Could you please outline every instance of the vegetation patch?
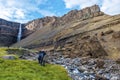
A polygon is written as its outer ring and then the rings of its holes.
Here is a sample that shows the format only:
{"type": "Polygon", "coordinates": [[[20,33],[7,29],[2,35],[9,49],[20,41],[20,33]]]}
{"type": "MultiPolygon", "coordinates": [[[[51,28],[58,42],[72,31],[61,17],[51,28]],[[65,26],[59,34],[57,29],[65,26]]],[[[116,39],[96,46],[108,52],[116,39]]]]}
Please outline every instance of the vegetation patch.
{"type": "Polygon", "coordinates": [[[1,48],[0,49],[0,56],[6,55],[7,53],[6,49],[7,50],[8,49],[3,47],[1,48]]]}
{"type": "MultiPolygon", "coordinates": [[[[46,66],[43,66],[45,67],[39,65],[37,61],[20,60],[19,59],[13,60],[8,60],[0,58],[0,80],[71,80],[71,79],[68,75],[66,71],[63,67],[58,65],[46,64],[46,66]]],[[[7,54],[7,49],[5,48],[0,48],[0,55],[2,56],[7,54]]]]}

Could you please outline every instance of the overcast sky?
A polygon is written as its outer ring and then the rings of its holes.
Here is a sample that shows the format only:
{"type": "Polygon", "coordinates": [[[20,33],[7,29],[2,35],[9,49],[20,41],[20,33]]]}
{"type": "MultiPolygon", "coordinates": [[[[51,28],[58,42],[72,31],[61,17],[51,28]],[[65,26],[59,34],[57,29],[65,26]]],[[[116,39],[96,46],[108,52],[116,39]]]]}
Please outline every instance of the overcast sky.
{"type": "Polygon", "coordinates": [[[99,5],[101,9],[101,11],[105,12],[106,14],[113,15],[120,14],[120,0],[0,0],[0,18],[6,19],[7,20],[14,21],[18,22],[25,23],[29,21],[34,19],[43,17],[48,16],[61,16],[68,12],[69,11],[74,9],[78,9],[79,10],[83,8],[91,6],[95,4],[99,5]]]}

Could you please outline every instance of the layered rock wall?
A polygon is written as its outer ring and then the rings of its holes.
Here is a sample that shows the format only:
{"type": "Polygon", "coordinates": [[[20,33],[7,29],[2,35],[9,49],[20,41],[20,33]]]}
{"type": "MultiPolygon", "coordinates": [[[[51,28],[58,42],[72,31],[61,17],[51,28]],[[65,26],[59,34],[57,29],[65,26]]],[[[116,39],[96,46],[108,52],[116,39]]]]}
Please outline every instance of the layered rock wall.
{"type": "MultiPolygon", "coordinates": [[[[17,40],[18,30],[19,32],[18,28],[19,30],[20,23],[12,22],[1,19],[0,20],[0,46],[8,46],[16,42],[17,40]]],[[[22,24],[22,27],[24,33],[24,24],[22,24]]],[[[23,36],[22,35],[22,37],[23,37],[23,36]]]]}
{"type": "Polygon", "coordinates": [[[96,58],[102,56],[107,56],[107,54],[105,50],[104,49],[96,36],[90,36],[89,34],[87,35],[83,34],[79,34],[77,35],[73,35],[75,36],[68,37],[61,39],[56,42],[54,50],[57,52],[64,52],[62,53],[66,56],[64,57],[69,57],[73,58],[78,57],[84,56],[82,57],[87,56],[88,56],[96,58]]]}

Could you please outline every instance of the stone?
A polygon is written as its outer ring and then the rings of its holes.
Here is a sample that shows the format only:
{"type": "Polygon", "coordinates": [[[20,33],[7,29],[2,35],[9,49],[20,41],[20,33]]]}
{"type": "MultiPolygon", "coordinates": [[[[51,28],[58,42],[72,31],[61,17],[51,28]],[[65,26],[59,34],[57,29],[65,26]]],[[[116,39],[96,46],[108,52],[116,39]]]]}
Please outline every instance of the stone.
{"type": "Polygon", "coordinates": [[[95,80],[110,80],[100,75],[96,75],[95,78],[95,80]]]}
{"type": "Polygon", "coordinates": [[[120,38],[120,31],[116,32],[114,32],[112,36],[112,37],[116,39],[116,38],[120,38]]]}
{"type": "Polygon", "coordinates": [[[96,68],[103,68],[105,63],[103,60],[98,59],[96,62],[96,68]]]}
{"type": "Polygon", "coordinates": [[[110,34],[114,32],[113,30],[109,30],[103,33],[106,34],[104,35],[110,34]]]}
{"type": "Polygon", "coordinates": [[[4,59],[13,60],[14,60],[17,58],[13,55],[6,55],[1,57],[4,59]]]}
{"type": "Polygon", "coordinates": [[[83,72],[89,70],[87,68],[83,66],[79,66],[78,68],[80,72],[83,72]]]}
{"type": "Polygon", "coordinates": [[[116,63],[120,64],[120,58],[116,60],[116,63]]]}
{"type": "Polygon", "coordinates": [[[110,80],[119,80],[120,79],[120,75],[116,75],[112,76],[110,80]]]}
{"type": "Polygon", "coordinates": [[[38,54],[34,53],[31,53],[27,51],[25,52],[24,50],[24,53],[20,55],[19,56],[20,59],[31,60],[32,61],[33,60],[37,60],[38,58],[38,54]]]}
{"type": "Polygon", "coordinates": [[[80,73],[78,69],[76,67],[73,71],[74,74],[76,74],[80,73]]]}

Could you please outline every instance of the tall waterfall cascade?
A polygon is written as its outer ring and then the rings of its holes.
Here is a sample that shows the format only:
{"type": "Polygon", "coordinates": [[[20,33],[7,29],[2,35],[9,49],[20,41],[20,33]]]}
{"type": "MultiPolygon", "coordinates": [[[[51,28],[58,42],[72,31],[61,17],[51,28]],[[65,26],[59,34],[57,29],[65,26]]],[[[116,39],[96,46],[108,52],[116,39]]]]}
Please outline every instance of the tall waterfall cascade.
{"type": "Polygon", "coordinates": [[[19,29],[17,39],[18,43],[21,39],[22,35],[22,26],[20,22],[19,29]]]}

